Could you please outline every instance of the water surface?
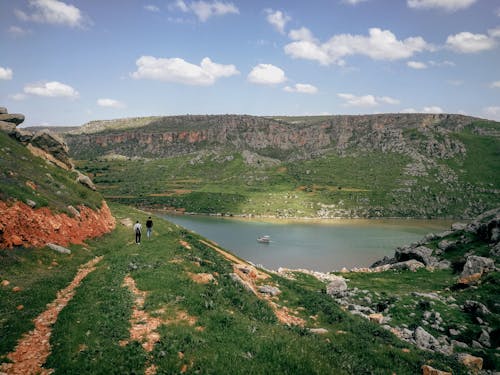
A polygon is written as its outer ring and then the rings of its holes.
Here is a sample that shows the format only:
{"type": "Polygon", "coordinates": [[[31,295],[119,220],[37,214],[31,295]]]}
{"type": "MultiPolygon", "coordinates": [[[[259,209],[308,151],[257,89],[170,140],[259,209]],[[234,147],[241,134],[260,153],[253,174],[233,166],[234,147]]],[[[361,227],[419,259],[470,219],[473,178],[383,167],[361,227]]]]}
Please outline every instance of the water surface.
{"type": "Polygon", "coordinates": [[[450,221],[400,220],[342,220],[322,222],[269,222],[215,217],[195,216],[182,216],[160,215],[170,221],[210,239],[244,259],[274,270],[279,267],[312,269],[324,272],[341,269],[343,267],[351,268],[368,266],[385,255],[392,256],[396,247],[421,239],[426,233],[439,232],[449,228],[450,221]],[[257,238],[263,235],[270,235],[272,240],[270,244],[257,243],[257,238]]]}

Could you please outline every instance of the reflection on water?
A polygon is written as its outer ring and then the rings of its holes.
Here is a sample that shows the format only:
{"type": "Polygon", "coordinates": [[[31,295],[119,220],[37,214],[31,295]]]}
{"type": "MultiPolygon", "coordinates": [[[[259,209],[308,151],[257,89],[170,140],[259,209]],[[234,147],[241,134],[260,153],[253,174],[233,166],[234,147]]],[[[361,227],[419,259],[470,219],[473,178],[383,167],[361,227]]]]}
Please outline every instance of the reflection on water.
{"type": "Polygon", "coordinates": [[[280,267],[313,269],[324,272],[340,269],[344,266],[348,268],[368,266],[385,255],[392,256],[396,247],[421,239],[428,232],[439,232],[449,228],[450,221],[400,220],[341,220],[318,223],[300,222],[270,222],[199,216],[180,216],[160,215],[168,220],[204,236],[239,256],[256,264],[261,264],[267,268],[274,269],[280,267]],[[268,234],[271,238],[270,244],[258,243],[257,238],[268,234]]]}

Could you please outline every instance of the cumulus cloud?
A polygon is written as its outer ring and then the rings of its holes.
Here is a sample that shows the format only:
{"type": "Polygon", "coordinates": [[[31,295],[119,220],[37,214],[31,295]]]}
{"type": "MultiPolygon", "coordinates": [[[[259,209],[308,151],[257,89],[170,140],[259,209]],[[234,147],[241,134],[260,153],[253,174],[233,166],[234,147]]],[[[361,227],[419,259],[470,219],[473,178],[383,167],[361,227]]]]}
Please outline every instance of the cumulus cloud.
{"type": "Polygon", "coordinates": [[[17,101],[21,101],[27,98],[27,95],[22,93],[16,93],[18,94],[14,94],[7,96],[11,99],[17,101]]]}
{"type": "Polygon", "coordinates": [[[319,91],[318,90],[314,85],[308,84],[298,83],[292,86],[286,86],[283,91],[294,93],[315,94],[319,91]]]}
{"type": "Polygon", "coordinates": [[[496,46],[496,42],[493,38],[483,34],[475,34],[468,32],[462,32],[457,34],[448,36],[446,43],[447,47],[457,52],[462,53],[476,53],[492,49],[496,46]]]}
{"type": "Polygon", "coordinates": [[[61,1],[55,0],[29,0],[29,6],[32,11],[31,13],[27,13],[21,10],[17,9],[15,11],[16,16],[23,21],[29,21],[74,27],[83,27],[86,22],[85,18],[79,8],[61,1]]]}
{"type": "Polygon", "coordinates": [[[497,26],[497,27],[493,29],[489,29],[488,32],[489,35],[494,38],[499,38],[500,36],[500,26],[497,26]]]}
{"type": "Polygon", "coordinates": [[[382,104],[398,104],[399,100],[392,98],[387,96],[377,97],[373,95],[365,95],[357,96],[352,94],[346,93],[338,93],[337,96],[345,101],[344,106],[355,107],[373,107],[378,106],[382,104]]]}
{"type": "Polygon", "coordinates": [[[219,1],[207,2],[202,0],[200,1],[185,2],[184,0],[177,0],[171,9],[175,8],[185,13],[194,13],[198,19],[202,22],[206,21],[210,18],[214,16],[220,16],[228,14],[239,14],[239,9],[232,3],[227,3],[219,1]]]}
{"type": "Polygon", "coordinates": [[[478,0],[407,0],[408,7],[416,9],[442,9],[451,12],[467,8],[476,2],[478,0]]]}
{"type": "Polygon", "coordinates": [[[9,34],[15,37],[21,37],[31,33],[31,31],[17,26],[10,26],[7,31],[8,31],[9,34]]]}
{"type": "Polygon", "coordinates": [[[423,107],[422,112],[425,113],[430,113],[439,114],[444,112],[442,108],[438,106],[425,106],[427,107],[423,107]]]}
{"type": "Polygon", "coordinates": [[[11,80],[13,76],[13,73],[12,69],[9,68],[5,68],[0,66],[0,80],[11,80]]]}
{"type": "Polygon", "coordinates": [[[269,85],[273,85],[278,84],[285,82],[287,78],[284,71],[280,68],[271,64],[259,64],[254,67],[248,75],[247,78],[249,82],[257,84],[269,85]]]}
{"type": "Polygon", "coordinates": [[[208,86],[214,84],[218,78],[227,77],[239,74],[239,72],[234,65],[223,65],[212,62],[210,58],[206,57],[201,61],[200,65],[190,63],[180,58],[158,58],[151,56],[141,56],[136,62],[137,70],[130,75],[136,79],[149,79],[170,82],[192,85],[208,86]]]}
{"type": "Polygon", "coordinates": [[[491,83],[490,86],[492,88],[500,88],[500,81],[495,81],[491,83]]]}
{"type": "Polygon", "coordinates": [[[334,35],[326,43],[320,43],[307,28],[302,28],[297,30],[293,30],[289,33],[289,37],[294,41],[284,46],[285,53],[294,58],[299,58],[313,60],[318,62],[322,65],[328,65],[332,64],[345,65],[344,57],[354,55],[363,55],[375,60],[393,60],[409,58],[418,52],[432,49],[432,46],[427,43],[422,37],[411,37],[399,41],[391,31],[377,28],[370,28],[368,36],[361,35],[343,34],[334,35]]]}
{"type": "Polygon", "coordinates": [[[282,34],[286,33],[285,32],[285,27],[287,23],[291,20],[291,17],[290,17],[281,11],[278,10],[274,11],[271,9],[266,9],[265,11],[267,14],[266,20],[279,32],[282,34]]]}
{"type": "Polygon", "coordinates": [[[428,61],[428,63],[429,65],[437,67],[453,67],[457,65],[453,62],[448,60],[439,61],[435,61],[432,60],[428,61]]]}
{"type": "Polygon", "coordinates": [[[68,85],[55,81],[49,82],[44,82],[29,84],[24,87],[24,93],[38,96],[47,97],[59,97],[76,98],[80,95],[75,89],[68,85]]]}
{"type": "Polygon", "coordinates": [[[425,63],[416,61],[408,61],[407,64],[408,67],[419,70],[428,68],[427,67],[427,65],[425,63]]]}
{"type": "Polygon", "coordinates": [[[149,11],[152,12],[159,12],[160,10],[157,6],[153,5],[146,5],[145,4],[144,9],[149,11]]]}
{"type": "Polygon", "coordinates": [[[483,108],[483,112],[488,118],[500,121],[500,106],[491,106],[483,108]]]}
{"type": "Polygon", "coordinates": [[[102,98],[97,100],[97,104],[102,107],[117,108],[123,108],[125,107],[124,103],[120,102],[120,101],[108,98],[102,98]]]}

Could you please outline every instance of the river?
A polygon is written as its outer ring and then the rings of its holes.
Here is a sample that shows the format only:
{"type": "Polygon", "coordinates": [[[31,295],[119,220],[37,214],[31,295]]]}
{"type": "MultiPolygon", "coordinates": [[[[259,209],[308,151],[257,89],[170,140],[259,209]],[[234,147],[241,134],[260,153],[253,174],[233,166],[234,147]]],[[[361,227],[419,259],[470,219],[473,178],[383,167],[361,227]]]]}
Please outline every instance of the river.
{"type": "Polygon", "coordinates": [[[395,248],[419,240],[426,234],[432,232],[440,232],[450,227],[450,221],[432,220],[336,220],[321,222],[306,222],[252,221],[243,219],[197,216],[188,216],[158,215],[176,224],[193,231],[213,241],[242,258],[270,269],[276,269],[280,267],[295,268],[302,268],[326,272],[343,268],[366,267],[384,256],[393,256],[395,248]],[[268,235],[272,238],[269,244],[257,243],[257,238],[263,235],[268,235]]]}

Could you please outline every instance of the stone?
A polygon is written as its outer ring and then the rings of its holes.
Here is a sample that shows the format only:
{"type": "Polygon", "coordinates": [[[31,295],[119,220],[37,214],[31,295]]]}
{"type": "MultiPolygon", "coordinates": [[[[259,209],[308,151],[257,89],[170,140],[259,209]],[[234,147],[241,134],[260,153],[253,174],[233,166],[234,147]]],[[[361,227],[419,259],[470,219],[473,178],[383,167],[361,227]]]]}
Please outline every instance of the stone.
{"type": "Polygon", "coordinates": [[[326,287],[326,291],[328,295],[333,296],[340,296],[344,295],[348,288],[346,282],[344,278],[339,276],[336,276],[326,287]]]}
{"type": "Polygon", "coordinates": [[[456,241],[451,241],[444,239],[438,243],[438,248],[444,251],[445,252],[451,250],[452,250],[456,247],[457,243],[456,241]]]}
{"type": "Polygon", "coordinates": [[[398,262],[401,262],[413,259],[418,261],[422,263],[427,266],[431,265],[436,260],[432,256],[433,250],[427,247],[423,246],[419,246],[417,247],[409,247],[397,248],[395,253],[395,257],[398,262]]]}
{"type": "Polygon", "coordinates": [[[419,326],[415,331],[413,335],[417,346],[421,349],[427,350],[431,350],[433,351],[440,347],[439,341],[436,338],[419,326]]]}
{"type": "Polygon", "coordinates": [[[471,255],[468,256],[462,272],[459,279],[459,283],[468,284],[472,280],[476,279],[478,274],[480,278],[485,272],[495,271],[495,265],[494,260],[489,258],[479,256],[471,255]]]}
{"type": "Polygon", "coordinates": [[[26,199],[26,203],[29,207],[34,208],[35,208],[37,204],[33,200],[29,199],[26,199]]]}
{"type": "Polygon", "coordinates": [[[33,132],[22,129],[15,129],[15,130],[14,134],[11,134],[15,139],[24,144],[29,143],[33,137],[33,132]]]}
{"type": "Polygon", "coordinates": [[[483,347],[478,341],[474,340],[472,340],[472,347],[476,349],[482,349],[483,347]]]}
{"type": "Polygon", "coordinates": [[[70,159],[69,155],[69,151],[68,147],[62,138],[58,135],[46,130],[43,130],[36,133],[33,137],[30,142],[31,145],[46,152],[68,169],[72,169],[73,165],[70,159]]]}
{"type": "Polygon", "coordinates": [[[410,259],[410,260],[395,263],[390,265],[390,269],[397,270],[409,270],[413,272],[420,268],[424,268],[425,266],[423,263],[418,261],[414,259],[410,259]]]}
{"type": "Polygon", "coordinates": [[[327,329],[323,328],[312,328],[308,330],[310,331],[309,332],[316,334],[321,334],[319,335],[326,334],[329,332],[327,329]]]}
{"type": "Polygon", "coordinates": [[[1,285],[4,287],[8,286],[9,284],[10,286],[10,281],[6,280],[2,280],[1,285]]]}
{"type": "Polygon", "coordinates": [[[16,125],[16,126],[20,124],[24,121],[25,117],[24,115],[20,114],[14,114],[2,113],[4,114],[0,114],[0,121],[3,121],[12,123],[16,125]]]}
{"type": "Polygon", "coordinates": [[[485,305],[477,301],[471,300],[466,300],[463,306],[462,305],[462,309],[464,312],[485,316],[491,314],[491,313],[485,305]]]}
{"type": "Polygon", "coordinates": [[[422,369],[422,374],[425,375],[452,375],[452,373],[451,372],[447,372],[436,369],[428,365],[424,365],[420,368],[422,369]]]}
{"type": "Polygon", "coordinates": [[[499,242],[491,248],[490,252],[490,256],[495,256],[500,257],[500,242],[499,242]]]}
{"type": "Polygon", "coordinates": [[[280,289],[279,289],[276,287],[268,285],[263,285],[258,288],[259,293],[268,294],[272,296],[275,296],[281,293],[280,289]]]}
{"type": "Polygon", "coordinates": [[[12,123],[4,121],[0,121],[0,130],[10,135],[15,133],[16,127],[16,125],[12,123]]]}
{"type": "Polygon", "coordinates": [[[20,311],[24,309],[24,305],[20,304],[22,305],[19,305],[15,308],[19,311],[20,311]]]}
{"type": "Polygon", "coordinates": [[[244,289],[245,289],[253,293],[253,291],[251,287],[242,279],[241,280],[240,276],[235,273],[230,273],[229,275],[232,280],[237,283],[244,287],[244,289]]]}
{"type": "Polygon", "coordinates": [[[48,242],[47,247],[48,247],[53,250],[62,254],[71,254],[71,250],[70,250],[66,248],[55,244],[49,243],[48,242]]]}
{"type": "Polygon", "coordinates": [[[21,291],[22,289],[18,286],[12,288],[12,292],[17,293],[21,291]]]}
{"type": "Polygon", "coordinates": [[[373,313],[369,315],[368,316],[369,320],[376,323],[380,324],[383,323],[384,319],[384,316],[382,314],[378,313],[373,313]]]}
{"type": "Polygon", "coordinates": [[[466,229],[467,225],[468,224],[458,222],[457,223],[453,223],[451,226],[451,230],[454,231],[462,231],[466,229]]]}
{"type": "Polygon", "coordinates": [[[468,349],[469,347],[466,343],[456,340],[451,340],[451,344],[453,347],[457,347],[465,349],[468,349]]]}
{"type": "Polygon", "coordinates": [[[96,190],[96,188],[91,179],[87,176],[79,172],[78,171],[78,175],[76,181],[94,191],[96,190]]]}
{"type": "Polygon", "coordinates": [[[486,347],[490,347],[491,345],[490,337],[489,333],[485,330],[483,329],[478,340],[479,343],[486,347]]]}
{"type": "Polygon", "coordinates": [[[462,332],[458,331],[460,330],[452,329],[453,328],[449,329],[449,334],[453,336],[456,336],[460,334],[462,332]]]}
{"type": "Polygon", "coordinates": [[[10,240],[13,246],[21,246],[23,245],[23,241],[22,240],[19,236],[14,234],[14,235],[11,236],[10,240]]]}
{"type": "Polygon", "coordinates": [[[80,217],[80,212],[75,208],[71,205],[70,204],[67,208],[70,213],[75,217],[80,217]]]}
{"type": "Polygon", "coordinates": [[[466,353],[459,353],[457,356],[457,360],[462,364],[471,370],[473,374],[477,374],[478,372],[482,370],[483,364],[483,359],[480,357],[476,357],[466,353]]]}

